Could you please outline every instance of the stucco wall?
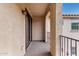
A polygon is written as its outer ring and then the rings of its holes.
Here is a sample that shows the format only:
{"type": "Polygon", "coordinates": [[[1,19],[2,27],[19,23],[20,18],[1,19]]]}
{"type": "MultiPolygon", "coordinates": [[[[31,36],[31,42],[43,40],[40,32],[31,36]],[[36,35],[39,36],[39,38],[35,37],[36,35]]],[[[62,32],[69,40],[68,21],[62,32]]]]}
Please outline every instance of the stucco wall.
{"type": "Polygon", "coordinates": [[[38,16],[40,17],[35,17],[37,16],[33,17],[32,24],[32,40],[45,40],[45,29],[44,31],[45,25],[45,21],[44,17],[38,16]]]}
{"type": "Polygon", "coordinates": [[[0,55],[24,55],[25,49],[25,41],[24,43],[25,39],[25,22],[24,17],[25,19],[24,15],[22,15],[21,11],[17,6],[16,4],[0,4],[0,55]]]}
{"type": "MultiPolygon", "coordinates": [[[[74,32],[74,31],[71,30],[71,23],[74,22],[79,22],[78,18],[77,20],[65,19],[63,19],[63,28],[62,35],[65,36],[79,40],[79,31],[74,32]]],[[[77,42],[77,54],[79,57],[79,42],[77,42]]],[[[74,48],[75,43],[74,42],[74,40],[72,45],[74,48]]],[[[69,52],[70,54],[71,49],[69,48],[70,51],[69,52]]],[[[70,43],[69,42],[69,44],[70,44],[70,43]]]]}
{"type": "Polygon", "coordinates": [[[48,12],[45,18],[45,42],[49,42],[48,41],[50,42],[50,12],[48,12]]]}
{"type": "Polygon", "coordinates": [[[79,20],[74,20],[66,19],[68,20],[62,19],[64,20],[63,23],[63,28],[62,35],[67,36],[71,38],[74,38],[79,40],[79,31],[72,31],[71,28],[71,23],[74,22],[79,22],[79,20]]]}
{"type": "Polygon", "coordinates": [[[47,32],[50,32],[50,12],[49,12],[46,17],[46,28],[47,32]]]}
{"type": "Polygon", "coordinates": [[[51,4],[50,7],[50,47],[51,55],[54,56],[56,55],[56,4],[54,3],[55,4],[51,4]]]}
{"type": "Polygon", "coordinates": [[[56,6],[56,55],[59,56],[60,54],[60,48],[59,44],[60,46],[59,42],[60,40],[59,39],[59,35],[63,34],[62,33],[62,21],[63,23],[62,14],[62,3],[57,3],[56,6]]]}
{"type": "Polygon", "coordinates": [[[50,9],[50,21],[51,19],[50,24],[51,24],[50,27],[50,31],[51,29],[50,34],[51,34],[50,37],[51,35],[50,40],[50,47],[51,53],[53,56],[57,56],[58,54],[58,57],[60,52],[59,47],[59,35],[63,33],[61,33],[62,31],[62,4],[58,3],[56,4],[51,4],[50,9]]]}

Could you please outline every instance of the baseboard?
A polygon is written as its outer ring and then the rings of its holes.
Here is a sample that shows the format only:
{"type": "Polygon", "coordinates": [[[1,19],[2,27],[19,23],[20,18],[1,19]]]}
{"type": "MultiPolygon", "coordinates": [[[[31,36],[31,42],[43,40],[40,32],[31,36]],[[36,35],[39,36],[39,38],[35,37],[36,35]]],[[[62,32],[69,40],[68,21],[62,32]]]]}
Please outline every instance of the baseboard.
{"type": "Polygon", "coordinates": [[[32,42],[45,42],[45,40],[32,40],[32,42]]]}

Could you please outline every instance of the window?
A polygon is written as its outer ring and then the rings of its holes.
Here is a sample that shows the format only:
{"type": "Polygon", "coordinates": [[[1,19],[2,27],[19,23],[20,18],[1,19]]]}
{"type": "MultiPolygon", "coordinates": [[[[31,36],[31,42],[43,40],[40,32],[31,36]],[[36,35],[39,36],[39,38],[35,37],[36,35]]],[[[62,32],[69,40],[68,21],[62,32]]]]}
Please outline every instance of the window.
{"type": "Polygon", "coordinates": [[[74,22],[72,23],[71,24],[71,30],[74,31],[78,31],[79,29],[79,22],[74,22]]]}
{"type": "Polygon", "coordinates": [[[71,51],[72,55],[76,55],[76,47],[72,47],[71,51]]]}

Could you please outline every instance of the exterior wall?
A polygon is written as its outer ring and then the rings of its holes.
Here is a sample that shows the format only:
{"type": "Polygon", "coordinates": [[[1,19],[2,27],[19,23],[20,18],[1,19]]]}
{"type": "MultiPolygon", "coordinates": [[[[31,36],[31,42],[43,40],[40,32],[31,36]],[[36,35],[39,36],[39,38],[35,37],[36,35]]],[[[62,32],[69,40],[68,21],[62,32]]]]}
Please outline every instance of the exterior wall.
{"type": "Polygon", "coordinates": [[[54,56],[56,55],[56,4],[54,3],[55,4],[51,4],[50,7],[50,47],[51,55],[54,56]]]}
{"type": "Polygon", "coordinates": [[[46,24],[47,28],[46,28],[48,33],[49,31],[50,33],[50,20],[49,16],[45,18],[48,20],[46,20],[46,24]]]}
{"type": "Polygon", "coordinates": [[[32,40],[45,40],[45,18],[43,17],[33,17],[32,24],[32,40]]]}
{"type": "Polygon", "coordinates": [[[74,20],[72,21],[71,19],[67,20],[63,19],[64,20],[63,23],[63,28],[62,35],[72,38],[78,39],[79,41],[79,31],[74,32],[72,31],[71,30],[71,22],[75,21],[73,22],[79,22],[79,20],[74,20]]]}
{"type": "Polygon", "coordinates": [[[51,26],[50,31],[51,29],[50,33],[51,34],[50,37],[51,35],[50,43],[50,47],[51,53],[54,57],[55,56],[59,55],[60,51],[59,50],[59,35],[63,33],[61,33],[62,31],[62,4],[58,3],[56,4],[51,4],[50,9],[50,15],[51,19],[50,24],[51,22],[51,26]]]}
{"type": "Polygon", "coordinates": [[[49,15],[50,17],[50,12],[48,12],[48,13],[45,20],[45,42],[48,42],[50,37],[50,34],[49,36],[50,32],[50,19],[49,15]]]}
{"type": "MultiPolygon", "coordinates": [[[[79,40],[79,31],[75,32],[71,31],[71,22],[75,21],[73,22],[79,22],[79,20],[73,20],[73,21],[70,19],[63,19],[63,28],[62,35],[65,36],[79,40]]],[[[79,57],[79,41],[77,44],[77,54],[79,57]]],[[[73,44],[73,48],[75,44],[73,40],[73,42],[72,46],[73,44]]],[[[68,50],[71,51],[71,49],[68,50]]],[[[70,44],[70,43],[69,42],[69,44],[70,44]]],[[[70,53],[70,52],[69,51],[69,53],[70,53]]]]}
{"type": "Polygon", "coordinates": [[[25,22],[24,17],[25,19],[24,15],[22,15],[21,11],[17,6],[16,4],[0,4],[0,55],[24,55],[25,51],[25,22]]]}
{"type": "Polygon", "coordinates": [[[59,35],[63,34],[62,33],[62,21],[63,23],[62,14],[62,3],[57,3],[56,6],[56,55],[59,56],[60,54],[60,48],[59,43],[60,39],[59,41],[59,35]]]}

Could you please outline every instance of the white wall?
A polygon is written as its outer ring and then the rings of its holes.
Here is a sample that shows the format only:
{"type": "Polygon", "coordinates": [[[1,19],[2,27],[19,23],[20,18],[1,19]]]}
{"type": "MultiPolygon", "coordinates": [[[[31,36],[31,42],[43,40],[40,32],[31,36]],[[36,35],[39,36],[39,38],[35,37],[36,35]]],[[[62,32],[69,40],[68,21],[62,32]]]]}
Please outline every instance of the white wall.
{"type": "Polygon", "coordinates": [[[50,32],[50,18],[46,18],[46,26],[47,32],[50,32]]]}
{"type": "Polygon", "coordinates": [[[25,51],[25,22],[24,17],[25,19],[24,15],[22,15],[21,11],[16,4],[0,4],[0,55],[24,55],[25,51]]]}
{"type": "Polygon", "coordinates": [[[63,28],[62,35],[72,38],[78,39],[79,41],[79,31],[71,31],[71,23],[74,22],[79,22],[79,20],[75,20],[65,19],[67,20],[63,19],[64,20],[63,23],[63,28]]]}
{"type": "Polygon", "coordinates": [[[49,15],[50,17],[50,13],[47,17],[46,15],[46,28],[47,32],[50,32],[50,19],[49,15]]]}
{"type": "Polygon", "coordinates": [[[46,42],[50,41],[49,37],[51,36],[47,34],[49,33],[47,32],[50,32],[50,19],[49,15],[50,17],[50,12],[48,12],[46,16],[45,23],[45,42],[46,42]]]}

